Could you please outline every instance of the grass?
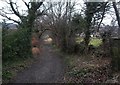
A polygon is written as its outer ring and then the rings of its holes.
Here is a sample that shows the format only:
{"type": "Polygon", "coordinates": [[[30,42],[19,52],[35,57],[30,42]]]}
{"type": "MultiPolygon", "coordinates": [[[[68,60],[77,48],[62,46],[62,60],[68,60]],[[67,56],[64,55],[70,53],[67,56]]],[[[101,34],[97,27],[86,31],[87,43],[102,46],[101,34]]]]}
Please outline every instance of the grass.
{"type": "Polygon", "coordinates": [[[91,38],[90,43],[89,44],[94,46],[97,47],[101,45],[102,43],[102,39],[95,38],[91,38]]]}
{"type": "MultiPolygon", "coordinates": [[[[96,47],[100,46],[102,43],[102,39],[96,38],[91,38],[90,41],[89,45],[92,45],[96,47]]],[[[76,38],[76,43],[79,43],[83,41],[83,38],[79,37],[76,38]]]]}
{"type": "Polygon", "coordinates": [[[79,43],[83,41],[83,38],[79,37],[76,38],[76,43],[79,43]]]}

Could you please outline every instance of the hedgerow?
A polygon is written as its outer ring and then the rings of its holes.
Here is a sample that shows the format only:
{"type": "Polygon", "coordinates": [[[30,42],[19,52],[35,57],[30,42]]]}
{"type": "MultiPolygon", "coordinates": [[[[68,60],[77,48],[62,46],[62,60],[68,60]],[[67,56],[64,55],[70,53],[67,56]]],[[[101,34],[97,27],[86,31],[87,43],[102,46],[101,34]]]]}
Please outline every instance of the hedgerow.
{"type": "Polygon", "coordinates": [[[26,28],[22,29],[24,28],[20,29],[19,28],[16,32],[8,34],[9,35],[3,36],[2,45],[3,46],[2,49],[2,57],[3,63],[9,61],[15,61],[19,59],[24,59],[30,57],[31,57],[32,53],[31,55],[31,43],[30,42],[31,38],[30,40],[31,36],[31,32],[29,32],[29,29],[24,29],[26,28]]]}

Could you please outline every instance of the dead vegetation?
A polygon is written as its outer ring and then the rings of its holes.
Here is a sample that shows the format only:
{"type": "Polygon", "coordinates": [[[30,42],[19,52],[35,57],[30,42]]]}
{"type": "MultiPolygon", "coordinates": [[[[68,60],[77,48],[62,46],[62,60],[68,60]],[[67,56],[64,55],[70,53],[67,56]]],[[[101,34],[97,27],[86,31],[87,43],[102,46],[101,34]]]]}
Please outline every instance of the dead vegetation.
{"type": "Polygon", "coordinates": [[[80,56],[70,56],[68,57],[72,59],[69,59],[68,64],[68,70],[67,68],[65,79],[64,77],[65,82],[74,83],[120,83],[119,80],[120,74],[117,74],[117,75],[114,73],[113,72],[111,69],[111,64],[110,66],[111,61],[111,58],[104,58],[104,57],[102,58],[94,57],[90,55],[89,56],[85,57],[87,56],[78,57],[80,56]]]}

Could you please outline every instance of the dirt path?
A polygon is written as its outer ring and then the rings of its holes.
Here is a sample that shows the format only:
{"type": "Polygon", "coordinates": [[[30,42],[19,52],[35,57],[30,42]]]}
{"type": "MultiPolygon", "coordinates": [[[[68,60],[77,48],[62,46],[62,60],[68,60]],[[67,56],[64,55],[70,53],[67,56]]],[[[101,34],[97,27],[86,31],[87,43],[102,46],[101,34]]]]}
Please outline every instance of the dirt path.
{"type": "Polygon", "coordinates": [[[51,44],[47,43],[44,43],[43,46],[42,50],[42,54],[36,58],[34,63],[28,68],[24,70],[23,71],[18,73],[15,79],[13,79],[12,83],[58,83],[63,81],[63,76],[64,72],[63,63],[60,57],[61,57],[54,49],[51,44]]]}

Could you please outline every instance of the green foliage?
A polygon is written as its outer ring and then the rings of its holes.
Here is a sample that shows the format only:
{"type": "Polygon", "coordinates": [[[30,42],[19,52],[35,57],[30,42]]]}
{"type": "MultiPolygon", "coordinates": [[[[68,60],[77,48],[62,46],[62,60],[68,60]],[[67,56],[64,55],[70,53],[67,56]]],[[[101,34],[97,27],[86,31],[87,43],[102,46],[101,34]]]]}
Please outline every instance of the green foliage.
{"type": "Polygon", "coordinates": [[[112,49],[113,57],[112,55],[112,60],[111,65],[112,63],[112,69],[117,71],[120,70],[120,48],[119,44],[120,40],[116,40],[118,41],[114,41],[113,45],[114,45],[112,49]]]}
{"type": "MultiPolygon", "coordinates": [[[[113,57],[111,64],[112,62],[112,69],[116,71],[120,70],[120,56],[114,56],[114,59],[113,57]]],[[[120,54],[119,53],[119,55],[120,55],[120,54]]]]}
{"type": "Polygon", "coordinates": [[[11,78],[13,74],[12,73],[8,71],[4,71],[2,75],[3,75],[2,78],[5,79],[11,79],[11,78]]]}
{"type": "Polygon", "coordinates": [[[84,42],[80,42],[80,44],[76,44],[75,47],[75,53],[78,53],[83,54],[84,52],[85,47],[84,42]]]}
{"type": "Polygon", "coordinates": [[[75,27],[76,25],[77,30],[80,32],[84,31],[83,30],[84,27],[85,29],[85,26],[86,22],[83,16],[80,15],[82,14],[74,14],[73,18],[72,19],[72,23],[75,27]]]}
{"type": "Polygon", "coordinates": [[[7,82],[7,80],[10,80],[14,75],[18,68],[18,70],[19,70],[23,68],[24,68],[25,65],[24,64],[27,57],[27,61],[31,56],[32,55],[31,52],[31,32],[30,34],[29,29],[21,28],[23,29],[12,30],[8,30],[7,34],[4,35],[2,39],[3,39],[2,42],[3,43],[2,46],[2,53],[3,67],[3,71],[2,75],[3,79],[3,82],[7,82]]]}
{"type": "Polygon", "coordinates": [[[28,29],[18,29],[16,32],[8,34],[9,35],[3,36],[3,49],[2,47],[3,52],[2,57],[3,55],[2,59],[3,57],[3,62],[10,61],[10,60],[12,61],[16,60],[15,61],[19,59],[19,58],[23,58],[23,59],[31,56],[31,53],[30,48],[31,48],[30,41],[30,37],[31,35],[28,31],[28,29]]]}

